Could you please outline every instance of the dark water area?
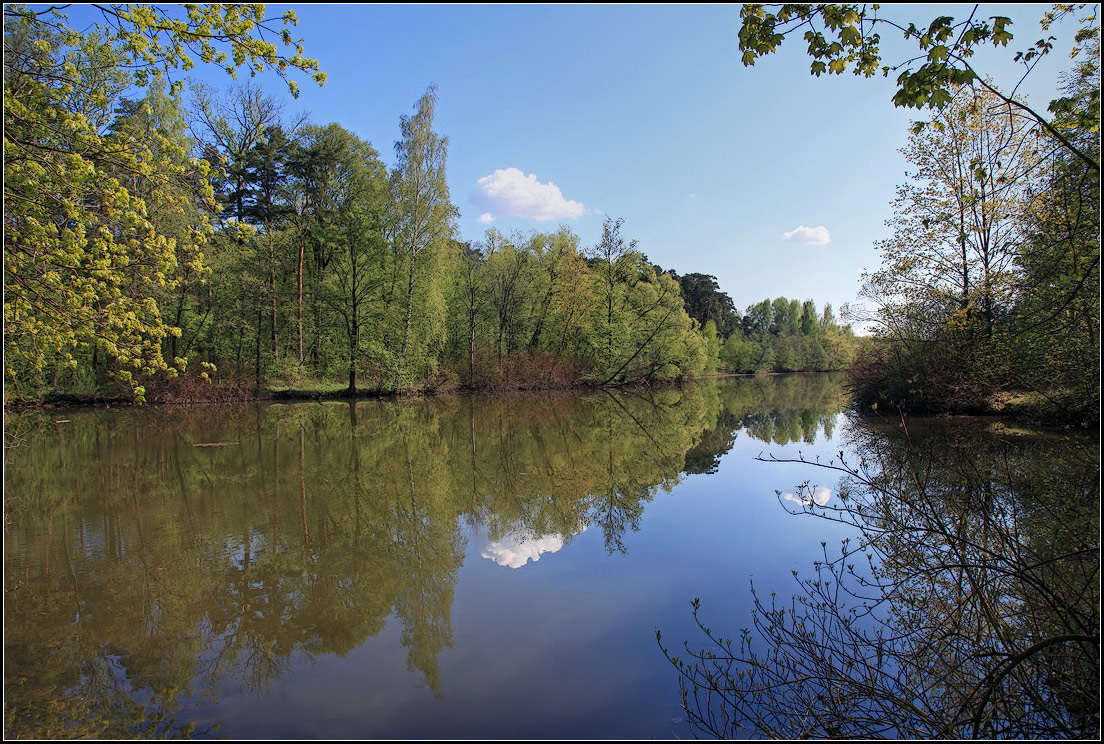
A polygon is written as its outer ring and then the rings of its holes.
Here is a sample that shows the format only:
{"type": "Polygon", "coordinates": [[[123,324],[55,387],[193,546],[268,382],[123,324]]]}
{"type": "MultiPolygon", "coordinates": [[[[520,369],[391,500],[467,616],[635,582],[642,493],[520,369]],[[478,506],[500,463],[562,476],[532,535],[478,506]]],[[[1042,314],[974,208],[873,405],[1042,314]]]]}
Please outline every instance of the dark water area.
{"type": "MultiPolygon", "coordinates": [[[[677,674],[656,643],[656,629],[671,646],[700,639],[689,602],[699,596],[707,616],[733,634],[750,623],[751,586],[789,596],[825,549],[856,532],[853,525],[789,513],[840,503],[841,473],[800,463],[762,461],[756,458],[827,460],[899,447],[900,425],[850,418],[840,378],[823,375],[724,380],[650,391],[525,393],[445,397],[436,399],[32,412],[7,417],[5,484],[5,732],[8,738],[144,737],[158,735],[249,738],[685,738],[695,734],[680,698],[677,674]]],[[[925,435],[973,461],[1015,462],[1016,479],[1081,499],[1082,508],[1099,512],[1097,440],[1065,432],[1024,432],[987,421],[927,425],[925,435]]],[[[1081,533],[1099,546],[1099,520],[1082,515],[1081,533]]]]}

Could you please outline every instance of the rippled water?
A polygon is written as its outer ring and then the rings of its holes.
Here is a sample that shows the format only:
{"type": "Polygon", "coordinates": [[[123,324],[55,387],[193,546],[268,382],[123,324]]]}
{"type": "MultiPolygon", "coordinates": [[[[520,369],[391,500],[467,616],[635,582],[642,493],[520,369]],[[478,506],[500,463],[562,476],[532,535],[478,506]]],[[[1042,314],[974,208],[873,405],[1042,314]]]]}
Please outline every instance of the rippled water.
{"type": "Polygon", "coordinates": [[[792,570],[805,570],[845,528],[789,516],[781,503],[803,499],[797,485],[812,478],[817,505],[834,499],[832,477],[809,466],[760,462],[756,455],[832,457],[849,429],[840,380],[829,376],[726,380],[655,391],[491,395],[417,400],[64,411],[8,417],[5,487],[5,732],[20,737],[132,736],[171,733],[244,738],[615,737],[669,738],[689,736],[671,666],[657,648],[656,628],[669,640],[694,637],[688,602],[699,596],[712,616],[743,625],[750,607],[749,583],[789,590],[792,570]]]}

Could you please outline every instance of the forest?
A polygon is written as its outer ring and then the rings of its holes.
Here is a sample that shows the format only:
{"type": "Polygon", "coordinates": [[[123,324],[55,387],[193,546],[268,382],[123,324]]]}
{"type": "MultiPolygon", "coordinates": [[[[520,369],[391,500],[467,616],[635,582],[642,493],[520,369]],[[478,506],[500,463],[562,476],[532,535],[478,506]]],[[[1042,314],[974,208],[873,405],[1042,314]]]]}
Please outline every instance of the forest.
{"type": "MultiPolygon", "coordinates": [[[[167,82],[197,29],[169,24],[164,10],[104,12],[105,27],[77,34],[54,13],[14,7],[5,12],[5,375],[8,400],[35,400],[59,393],[89,397],[120,389],[142,401],[210,398],[216,388],[250,396],[270,387],[355,392],[603,386],[676,380],[718,372],[833,370],[847,366],[858,344],[849,328],[836,322],[831,309],[781,298],[752,305],[743,317],[709,274],[678,275],[653,264],[622,232],[623,220],[607,219],[598,245],[586,247],[566,225],[553,231],[505,234],[491,227],[479,242],[461,240],[446,178],[448,139],[434,129],[437,89],[431,85],[400,122],[390,168],[375,147],[338,123],[321,124],[287,114],[285,102],[249,81],[220,89],[198,82],[167,82]]],[[[188,24],[207,24],[209,35],[232,38],[237,63],[251,55],[255,65],[320,73],[300,52],[288,60],[267,48],[252,51],[249,28],[263,29],[263,12],[206,9],[188,24]]],[[[200,58],[219,60],[216,42],[204,42],[200,58]]]]}

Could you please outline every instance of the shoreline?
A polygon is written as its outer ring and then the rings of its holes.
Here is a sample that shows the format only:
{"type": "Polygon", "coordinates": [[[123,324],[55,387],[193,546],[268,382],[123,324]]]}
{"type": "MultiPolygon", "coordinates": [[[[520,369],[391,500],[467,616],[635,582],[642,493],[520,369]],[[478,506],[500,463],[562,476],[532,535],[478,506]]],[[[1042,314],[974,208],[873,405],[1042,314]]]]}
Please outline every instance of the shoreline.
{"type": "MultiPolygon", "coordinates": [[[[584,382],[565,385],[550,385],[526,383],[478,386],[465,386],[459,385],[392,390],[363,389],[351,394],[347,388],[319,390],[280,386],[268,386],[259,389],[211,386],[178,394],[168,389],[152,390],[143,406],[189,405],[275,401],[294,401],[432,397],[444,395],[527,391],[632,389],[679,386],[703,380],[745,377],[769,377],[795,375],[808,376],[840,373],[844,370],[818,371],[735,373],[717,373],[678,380],[642,381],[619,385],[602,385],[584,382]]],[[[40,408],[44,409],[89,407],[138,406],[129,395],[100,393],[87,395],[68,393],[49,393],[40,400],[26,399],[5,400],[4,411],[17,411],[40,408]]]]}
{"type": "MultiPolygon", "coordinates": [[[[5,414],[37,410],[63,410],[85,408],[146,407],[256,403],[265,402],[292,402],[430,398],[453,395],[554,391],[586,391],[675,387],[713,379],[795,376],[812,376],[824,374],[839,374],[845,370],[819,372],[788,372],[718,373],[679,380],[644,382],[613,386],[582,383],[573,385],[543,385],[521,384],[477,387],[449,386],[404,390],[359,390],[352,394],[346,389],[273,388],[251,389],[213,386],[180,394],[167,390],[153,391],[140,407],[131,396],[105,394],[83,395],[65,393],[47,395],[41,400],[24,400],[4,401],[5,414]]],[[[1099,419],[1049,414],[1037,407],[1018,399],[1015,403],[1006,399],[988,407],[952,412],[932,412],[918,411],[905,414],[908,420],[927,419],[961,420],[983,418],[1048,426],[1061,426],[1083,430],[1096,426],[1099,419]]],[[[898,419],[901,414],[890,409],[884,411],[860,410],[852,406],[848,409],[862,418],[898,419]]]]}

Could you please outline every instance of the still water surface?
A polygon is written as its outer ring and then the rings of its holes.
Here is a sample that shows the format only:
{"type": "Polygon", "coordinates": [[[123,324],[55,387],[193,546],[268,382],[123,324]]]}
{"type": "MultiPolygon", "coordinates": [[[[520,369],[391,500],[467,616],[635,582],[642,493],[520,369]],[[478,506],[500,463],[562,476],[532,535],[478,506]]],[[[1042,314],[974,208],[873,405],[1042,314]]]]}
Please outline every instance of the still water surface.
{"type": "Polygon", "coordinates": [[[688,738],[673,669],[657,648],[655,630],[677,645],[697,635],[688,602],[699,596],[706,615],[735,629],[745,624],[751,605],[750,582],[784,593],[845,528],[788,514],[782,505],[806,479],[832,489],[832,475],[804,465],[758,462],[756,455],[831,457],[845,447],[848,430],[865,424],[847,419],[841,379],[827,375],[730,380],[648,392],[535,393],[434,399],[81,411],[9,417],[5,491],[5,732],[12,737],[128,736],[171,733],[242,738],[476,738],[688,738]]]}

